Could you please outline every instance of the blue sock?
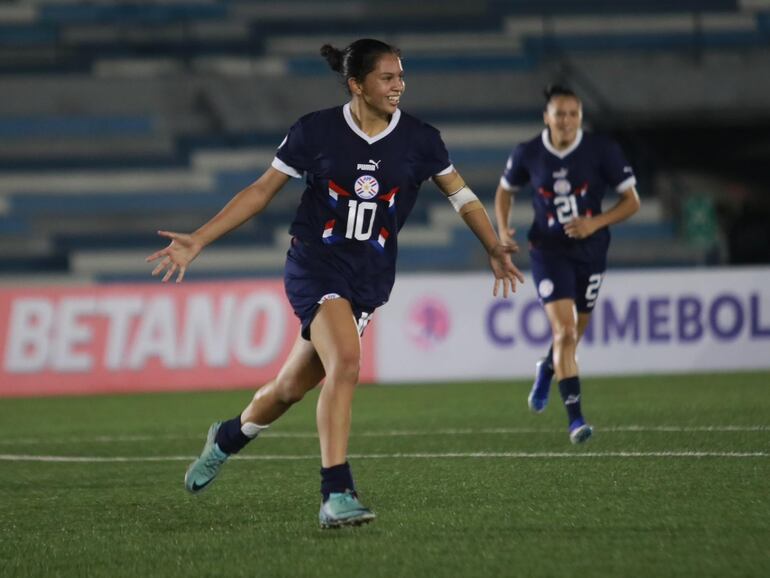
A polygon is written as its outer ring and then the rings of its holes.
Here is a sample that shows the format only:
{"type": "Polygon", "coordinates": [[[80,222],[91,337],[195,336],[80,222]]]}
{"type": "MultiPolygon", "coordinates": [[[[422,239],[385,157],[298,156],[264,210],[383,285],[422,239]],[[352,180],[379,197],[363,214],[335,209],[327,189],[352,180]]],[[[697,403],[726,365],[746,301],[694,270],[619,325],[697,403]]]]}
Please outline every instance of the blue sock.
{"type": "Polygon", "coordinates": [[[323,502],[327,501],[331,493],[344,493],[347,489],[355,494],[355,488],[349,463],[347,461],[343,464],[337,465],[327,468],[322,467],[320,471],[322,480],[321,483],[321,493],[323,498],[323,502]]]}
{"type": "Polygon", "coordinates": [[[580,396],[580,380],[578,376],[574,376],[559,381],[559,387],[560,391],[568,417],[569,423],[570,424],[577,420],[583,420],[581,409],[580,396]]]}
{"type": "Polygon", "coordinates": [[[242,427],[240,415],[235,417],[222,423],[217,433],[216,442],[220,449],[227,454],[236,454],[254,438],[246,436],[242,431],[242,427]]]}
{"type": "Polygon", "coordinates": [[[544,363],[551,372],[553,372],[553,344],[551,344],[549,348],[548,352],[544,359],[544,363]]]}

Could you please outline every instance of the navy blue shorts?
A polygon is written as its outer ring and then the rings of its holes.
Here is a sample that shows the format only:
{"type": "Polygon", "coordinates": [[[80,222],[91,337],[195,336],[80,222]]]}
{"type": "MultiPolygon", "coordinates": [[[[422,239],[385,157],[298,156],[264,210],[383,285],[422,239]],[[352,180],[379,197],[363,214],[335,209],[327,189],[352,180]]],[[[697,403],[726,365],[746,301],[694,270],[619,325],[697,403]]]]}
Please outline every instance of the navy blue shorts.
{"type": "Polygon", "coordinates": [[[356,300],[356,289],[353,282],[338,269],[326,256],[323,249],[306,244],[293,237],[287,257],[284,275],[284,282],[286,294],[295,314],[301,322],[301,335],[305,340],[310,340],[310,325],[316,314],[321,303],[329,299],[342,298],[347,300],[351,305],[359,334],[362,335],[376,307],[356,300]]]}
{"type": "Polygon", "coordinates": [[[538,249],[530,248],[532,274],[535,281],[538,295],[543,304],[562,299],[570,299],[575,302],[578,312],[585,313],[591,313],[597,300],[606,267],[606,257],[588,260],[579,259],[554,252],[548,252],[538,249]]]}

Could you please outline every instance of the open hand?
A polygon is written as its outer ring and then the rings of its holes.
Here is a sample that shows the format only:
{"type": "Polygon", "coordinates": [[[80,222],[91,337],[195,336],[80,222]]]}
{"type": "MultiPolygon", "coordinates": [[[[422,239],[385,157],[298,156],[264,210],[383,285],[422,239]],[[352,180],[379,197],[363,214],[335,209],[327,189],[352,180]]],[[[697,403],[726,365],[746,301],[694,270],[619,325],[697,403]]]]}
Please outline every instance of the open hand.
{"type": "Polygon", "coordinates": [[[165,248],[150,255],[146,258],[146,262],[151,262],[161,259],[152,272],[152,276],[157,276],[166,270],[161,282],[166,282],[178,271],[176,282],[181,283],[184,277],[186,269],[202,250],[203,246],[194,239],[192,235],[165,231],[158,231],[158,235],[171,239],[170,244],[165,248]]]}
{"type": "Polygon", "coordinates": [[[511,261],[510,255],[518,251],[518,246],[500,243],[493,248],[489,254],[490,265],[495,276],[495,282],[493,292],[493,296],[497,296],[499,291],[500,283],[502,283],[503,293],[503,297],[507,299],[509,292],[515,292],[517,289],[517,282],[524,283],[525,279],[523,274],[511,261]]]}

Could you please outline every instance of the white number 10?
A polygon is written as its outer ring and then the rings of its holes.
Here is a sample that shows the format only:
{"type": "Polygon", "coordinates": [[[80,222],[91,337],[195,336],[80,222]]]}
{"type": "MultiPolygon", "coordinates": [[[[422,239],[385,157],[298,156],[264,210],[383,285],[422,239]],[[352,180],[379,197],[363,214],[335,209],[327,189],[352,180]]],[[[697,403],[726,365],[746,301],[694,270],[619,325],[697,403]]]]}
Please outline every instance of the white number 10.
{"type": "Polygon", "coordinates": [[[371,237],[375,213],[376,213],[377,204],[373,202],[359,202],[354,200],[350,200],[345,237],[350,239],[354,238],[361,241],[367,240],[371,237]],[[364,230],[364,223],[368,220],[365,232],[364,230]]]}

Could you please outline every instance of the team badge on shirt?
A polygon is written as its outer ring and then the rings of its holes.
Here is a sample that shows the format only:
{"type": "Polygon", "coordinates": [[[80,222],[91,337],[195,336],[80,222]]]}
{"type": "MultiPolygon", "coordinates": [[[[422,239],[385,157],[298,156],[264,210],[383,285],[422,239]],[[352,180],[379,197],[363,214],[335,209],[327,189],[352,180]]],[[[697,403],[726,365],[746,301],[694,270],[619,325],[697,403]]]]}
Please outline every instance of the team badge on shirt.
{"type": "Polygon", "coordinates": [[[379,193],[379,183],[372,175],[362,175],[355,181],[354,188],[356,195],[360,198],[367,200],[374,198],[379,193]]]}
{"type": "Polygon", "coordinates": [[[556,179],[553,186],[554,192],[558,195],[564,195],[569,194],[572,188],[570,182],[566,179],[556,179]]]}

